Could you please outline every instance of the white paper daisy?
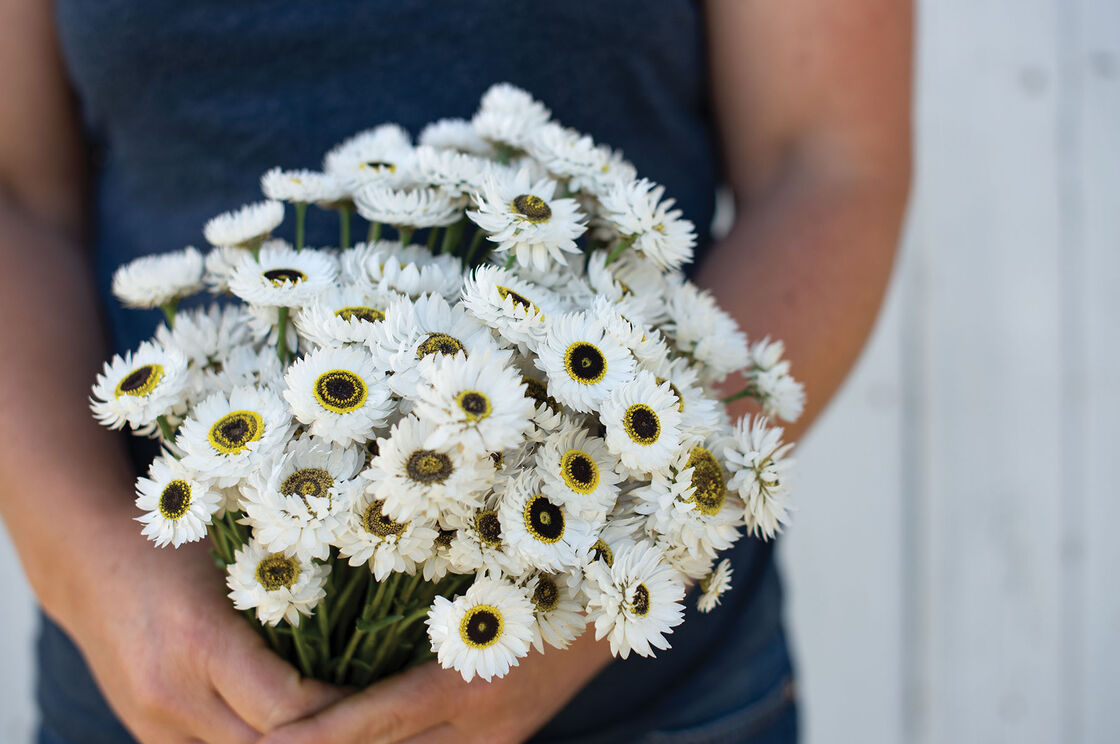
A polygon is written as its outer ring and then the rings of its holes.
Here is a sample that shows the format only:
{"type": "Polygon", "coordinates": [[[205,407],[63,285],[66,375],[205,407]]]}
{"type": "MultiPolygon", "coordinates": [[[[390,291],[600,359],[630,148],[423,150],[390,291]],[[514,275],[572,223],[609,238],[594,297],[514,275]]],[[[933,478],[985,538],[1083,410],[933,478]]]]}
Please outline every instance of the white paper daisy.
{"type": "Polygon", "coordinates": [[[805,393],[803,385],[790,375],[790,362],[782,358],[784,354],[784,344],[780,341],[774,341],[766,338],[749,346],[750,364],[743,372],[748,385],[749,394],[758,399],[762,405],[764,416],[776,417],[788,422],[796,421],[803,411],[805,403],[805,393]]]}
{"type": "Polygon", "coordinates": [[[119,267],[114,273],[112,281],[112,292],[125,306],[144,309],[163,306],[200,291],[203,287],[204,260],[202,254],[192,246],[179,251],[141,257],[119,267]]]}
{"type": "Polygon", "coordinates": [[[490,87],[482,96],[478,110],[470,122],[475,132],[484,139],[510,147],[522,148],[533,131],[548,121],[551,115],[549,110],[527,92],[508,83],[498,83],[490,87]]]}
{"type": "Polygon", "coordinates": [[[606,429],[606,446],[619,457],[624,465],[637,473],[650,473],[666,466],[676,458],[681,446],[679,401],[672,392],[668,382],[658,383],[653,374],[639,369],[632,382],[618,386],[602,404],[600,420],[606,429]]]}
{"type": "Polygon", "coordinates": [[[552,502],[562,504],[567,510],[593,525],[603,522],[614,506],[621,477],[617,471],[619,459],[610,452],[603,439],[590,435],[582,426],[566,425],[543,441],[535,455],[536,472],[542,479],[542,489],[552,502]]]}
{"type": "Polygon", "coordinates": [[[628,350],[608,335],[598,323],[583,313],[568,313],[549,320],[545,341],[539,346],[536,364],[547,375],[549,393],[562,403],[577,411],[588,413],[595,411],[606,397],[616,388],[630,382],[633,378],[635,362],[628,350]]]}
{"type": "Polygon", "coordinates": [[[662,199],[664,188],[644,178],[638,181],[620,182],[601,198],[602,216],[632,247],[664,270],[675,270],[692,259],[696,236],[693,223],[681,217],[682,211],[672,209],[674,199],[662,199]]]}
{"type": "MultiPolygon", "coordinates": [[[[439,149],[429,146],[422,146],[415,149],[414,165],[416,179],[422,183],[437,187],[452,197],[463,197],[482,188],[492,169],[492,161],[452,149],[439,149]]],[[[461,217],[465,202],[458,202],[456,214],[461,217]]]]}
{"type": "Polygon", "coordinates": [[[668,284],[666,303],[669,320],[663,327],[679,349],[701,365],[699,369],[702,381],[707,384],[718,383],[731,372],[742,369],[748,363],[748,350],[747,339],[733,318],[718,306],[711,294],[688,281],[668,284]]]}
{"type": "Polygon", "coordinates": [[[229,595],[238,610],[255,610],[260,623],[275,626],[284,618],[290,625],[299,626],[301,615],[309,617],[325,595],[324,585],[331,569],[327,565],[304,561],[279,553],[269,553],[259,542],[252,540],[235,552],[235,560],[228,568],[227,585],[230,590],[229,595]]]}
{"type": "Polygon", "coordinates": [[[375,578],[380,582],[394,572],[414,574],[418,565],[430,559],[435,551],[435,542],[439,534],[433,522],[418,516],[410,520],[395,520],[384,512],[384,500],[367,493],[354,502],[348,512],[346,525],[335,542],[341,557],[346,558],[351,566],[358,566],[367,562],[375,578]]]}
{"type": "Polygon", "coordinates": [[[708,613],[719,605],[721,596],[731,588],[732,568],[729,559],[723,559],[708,576],[700,580],[699,587],[701,594],[697,602],[697,609],[702,613],[708,613]]]}
{"type": "Polygon", "coordinates": [[[293,319],[296,328],[302,338],[307,340],[313,347],[336,346],[367,342],[374,325],[384,320],[386,310],[394,296],[365,285],[347,284],[329,290],[315,297],[312,302],[299,310],[293,319]]]}
{"type": "Polygon", "coordinates": [[[452,519],[447,526],[455,528],[455,532],[451,539],[447,555],[451,570],[456,573],[466,574],[480,572],[518,576],[524,574],[528,568],[519,553],[509,550],[508,543],[504,536],[502,521],[496,506],[487,505],[471,514],[467,519],[452,519]]]}
{"type": "Polygon", "coordinates": [[[586,231],[585,218],[574,199],[555,197],[556,183],[548,179],[531,182],[528,170],[522,169],[511,175],[496,171],[488,178],[484,189],[473,197],[478,209],[467,211],[467,216],[488,234],[488,239],[496,244],[492,250],[501,255],[512,251],[518,263],[543,271],[556,262],[564,262],[563,253],[575,253],[580,250],[574,241],[586,231]]]}
{"type": "Polygon", "coordinates": [[[205,257],[205,271],[203,277],[203,282],[210,291],[215,294],[227,293],[229,289],[229,282],[237,268],[242,262],[254,254],[251,249],[234,246],[219,246],[211,249],[205,257]]]}
{"type": "Polygon", "coordinates": [[[566,649],[584,630],[587,623],[582,602],[577,599],[567,575],[562,577],[538,572],[527,580],[525,588],[533,605],[535,621],[533,628],[533,645],[539,653],[545,653],[545,644],[558,649],[566,649]]]}
{"type": "Polygon", "coordinates": [[[204,227],[204,236],[212,246],[249,246],[258,244],[269,236],[273,230],[282,223],[284,215],[284,207],[281,202],[270,200],[246,205],[238,209],[221,214],[208,221],[204,227]]]}
{"type": "Polygon", "coordinates": [[[174,328],[168,328],[166,324],[161,324],[157,327],[155,337],[157,342],[165,348],[176,348],[184,354],[191,365],[202,367],[218,364],[233,348],[247,343],[251,339],[244,308],[238,305],[214,305],[203,308],[196,308],[178,312],[175,317],[174,328]]]}
{"type": "Polygon", "coordinates": [[[498,452],[518,445],[532,425],[533,401],[525,396],[525,388],[518,373],[503,363],[501,358],[484,351],[468,357],[461,355],[436,357],[422,367],[423,382],[417,389],[416,412],[419,417],[428,419],[436,426],[425,445],[435,448],[443,446],[450,441],[482,453],[498,452]]]}
{"type": "Polygon", "coordinates": [[[426,621],[431,642],[440,664],[445,669],[455,668],[468,682],[476,676],[488,681],[495,677],[503,677],[516,662],[527,655],[532,641],[534,622],[532,604],[520,589],[507,581],[489,578],[478,578],[464,594],[453,601],[436,596],[426,621]]]}
{"type": "Polygon", "coordinates": [[[365,185],[354,192],[354,200],[358,213],[369,221],[387,224],[397,227],[424,228],[449,225],[461,219],[465,201],[456,193],[439,188],[417,188],[405,190],[395,189],[374,182],[365,185]]]}
{"type": "Polygon", "coordinates": [[[493,479],[493,467],[488,455],[462,447],[452,440],[437,448],[429,448],[425,443],[435,429],[434,423],[408,416],[396,423],[387,438],[378,441],[378,452],[362,476],[368,484],[367,491],[385,502],[385,511],[396,519],[407,520],[419,515],[424,519],[433,521],[446,514],[458,514],[465,517],[483,505],[483,498],[493,479]]]}
{"type": "Polygon", "coordinates": [[[410,163],[412,147],[409,133],[397,124],[386,124],[356,134],[335,147],[324,156],[323,170],[352,192],[366,183],[375,181],[384,185],[399,188],[412,183],[410,163]]]}
{"type": "Polygon", "coordinates": [[[384,292],[394,292],[414,297],[426,294],[438,294],[448,298],[457,296],[460,290],[462,266],[458,258],[450,255],[434,255],[419,245],[402,246],[397,241],[379,241],[374,243],[359,243],[349,250],[343,252],[340,258],[343,274],[347,281],[366,284],[384,292]]]}
{"type": "Polygon", "coordinates": [[[285,374],[285,389],[283,394],[297,420],[308,426],[311,433],[326,440],[344,445],[354,442],[363,442],[372,437],[374,430],[384,426],[393,409],[388,388],[368,351],[358,345],[338,348],[324,347],[313,351],[292,363],[285,374]]]}
{"type": "Polygon", "coordinates": [[[340,202],[349,198],[349,194],[342,184],[332,176],[321,172],[306,170],[283,170],[277,167],[269,170],[261,178],[261,188],[266,197],[273,200],[301,203],[316,203],[328,205],[340,202]]]}
{"type": "Polygon", "coordinates": [[[489,158],[493,156],[493,148],[475,132],[469,121],[457,118],[443,118],[429,124],[422,129],[417,139],[418,145],[443,150],[453,150],[483,158],[489,158]]]}
{"type": "Polygon", "coordinates": [[[513,344],[537,345],[542,341],[546,332],[545,319],[561,311],[559,305],[550,292],[520,279],[515,274],[495,266],[482,266],[463,279],[462,304],[468,312],[513,344]]]}
{"type": "Polygon", "coordinates": [[[154,459],[148,471],[148,477],[139,477],[136,486],[136,506],[145,513],[135,519],[145,525],[141,533],[160,547],[170,544],[177,549],[182,543],[198,541],[205,537],[213,514],[218,510],[221,504],[220,494],[213,490],[208,483],[199,479],[174,458],[164,455],[154,459]]]}
{"type": "Polygon", "coordinates": [[[332,286],[338,273],[335,262],[325,253],[310,249],[297,251],[281,241],[273,241],[261,247],[258,256],[244,258],[230,278],[229,288],[232,293],[251,305],[274,307],[303,307],[332,286]]]}
{"type": "Polygon", "coordinates": [[[539,570],[553,572],[575,568],[580,564],[579,558],[596,540],[591,524],[579,518],[561,503],[551,499],[542,491],[540,479],[534,472],[527,472],[518,477],[503,496],[499,511],[504,537],[509,550],[519,554],[526,564],[539,570]]]}
{"type": "Polygon", "coordinates": [[[663,562],[657,549],[647,542],[625,544],[615,552],[613,565],[608,567],[604,561],[593,562],[586,569],[586,590],[589,597],[587,606],[588,620],[594,623],[596,641],[607,636],[613,654],[624,659],[633,651],[641,656],[654,656],[654,649],[667,649],[670,645],[666,637],[683,619],[684,584],[676,571],[663,562]]]}
{"type": "Polygon", "coordinates": [[[105,364],[93,387],[90,402],[92,413],[99,423],[113,429],[121,429],[126,423],[138,433],[152,433],[158,417],[168,415],[184,401],[187,392],[188,372],[186,357],[177,348],[166,348],[145,340],[135,352],[126,352],[124,356],[117,355],[105,364]]]}
{"type": "Polygon", "coordinates": [[[176,443],[184,453],[183,464],[223,488],[235,484],[259,466],[281,451],[288,440],[291,427],[291,419],[281,399],[272,390],[238,387],[227,394],[218,391],[197,404],[179,429],[176,443]]]}
{"type": "Polygon", "coordinates": [[[356,447],[345,448],[306,436],[290,443],[281,457],[252,472],[242,486],[241,506],[245,512],[242,522],[252,528],[254,537],[269,551],[293,555],[305,562],[314,559],[325,560],[360,486],[356,476],[364,461],[364,452],[356,447]]]}
{"type": "Polygon", "coordinates": [[[788,455],[794,443],[782,443],[783,428],[771,427],[766,419],[742,417],[737,423],[732,440],[728,442],[724,452],[728,468],[733,474],[727,486],[739,494],[745,505],[743,518],[749,533],[771,539],[789,519],[789,478],[794,462],[788,455]]]}

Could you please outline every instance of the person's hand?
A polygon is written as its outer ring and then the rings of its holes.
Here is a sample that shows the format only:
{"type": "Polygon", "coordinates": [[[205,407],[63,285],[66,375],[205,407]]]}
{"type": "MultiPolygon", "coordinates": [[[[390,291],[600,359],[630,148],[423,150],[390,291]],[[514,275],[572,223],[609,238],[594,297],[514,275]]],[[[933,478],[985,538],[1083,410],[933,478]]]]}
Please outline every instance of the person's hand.
{"type": "Polygon", "coordinates": [[[134,533],[105,548],[109,555],[91,561],[103,575],[74,601],[60,620],[75,638],[110,705],[135,737],[144,742],[170,743],[199,741],[232,744],[257,741],[262,733],[318,711],[341,697],[344,692],[322,683],[301,679],[298,671],[274,653],[225,596],[224,580],[206,551],[206,543],[160,550],[139,537],[139,528],[122,516],[120,522],[134,533]]]}
{"type": "Polygon", "coordinates": [[[544,656],[532,650],[506,677],[489,682],[476,678],[468,685],[455,670],[443,670],[433,661],[383,681],[345,699],[314,716],[280,728],[263,739],[261,744],[386,744],[397,741],[412,744],[468,744],[472,742],[502,744],[523,741],[544,725],[611,659],[606,641],[595,642],[590,628],[564,652],[549,648],[544,656]]]}

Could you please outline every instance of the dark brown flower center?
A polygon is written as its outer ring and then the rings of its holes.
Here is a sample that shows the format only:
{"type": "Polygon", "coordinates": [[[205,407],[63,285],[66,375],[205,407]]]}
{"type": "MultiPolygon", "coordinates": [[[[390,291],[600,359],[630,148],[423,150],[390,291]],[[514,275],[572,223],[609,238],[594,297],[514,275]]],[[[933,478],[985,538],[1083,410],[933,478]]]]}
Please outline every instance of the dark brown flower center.
{"type": "Polygon", "coordinates": [[[299,578],[300,568],[296,561],[280,553],[273,553],[264,558],[258,563],[255,574],[258,581],[266,590],[272,591],[284,588],[291,588],[299,578]]]}
{"type": "Polygon", "coordinates": [[[405,467],[407,475],[411,480],[425,484],[434,484],[443,483],[453,473],[453,467],[450,457],[445,453],[429,450],[416,450],[408,456],[405,467]]]}
{"type": "Polygon", "coordinates": [[[371,503],[363,513],[362,523],[367,532],[381,538],[385,538],[399,535],[407,528],[407,523],[397,522],[383,513],[384,500],[379,500],[371,503]]]}
{"type": "Polygon", "coordinates": [[[167,483],[160,496],[158,507],[162,516],[169,520],[177,520],[186,514],[191,504],[191,491],[190,484],[183,480],[177,479],[167,483]]]}
{"type": "Polygon", "coordinates": [[[565,368],[571,378],[582,384],[593,384],[602,380],[606,374],[607,364],[604,355],[595,345],[585,342],[575,342],[568,347],[565,354],[565,368]]]}
{"type": "Polygon", "coordinates": [[[539,196],[528,194],[523,194],[514,198],[512,205],[514,210],[533,223],[540,223],[549,220],[552,214],[552,210],[546,201],[539,196]]]}

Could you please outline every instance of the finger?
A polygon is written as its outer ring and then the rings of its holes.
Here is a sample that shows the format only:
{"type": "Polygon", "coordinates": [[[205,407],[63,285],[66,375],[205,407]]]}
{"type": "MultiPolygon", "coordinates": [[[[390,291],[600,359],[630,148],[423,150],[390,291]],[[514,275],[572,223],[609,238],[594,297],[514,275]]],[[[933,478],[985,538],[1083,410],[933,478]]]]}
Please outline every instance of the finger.
{"type": "Polygon", "coordinates": [[[261,744],[315,744],[328,741],[334,744],[389,744],[438,726],[456,713],[463,695],[453,693],[453,686],[466,687],[458,675],[447,673],[431,662],[378,683],[337,703],[313,717],[284,727],[262,739],[261,744]]]}
{"type": "Polygon", "coordinates": [[[259,740],[260,733],[244,720],[218,695],[214,694],[212,698],[212,704],[195,719],[194,724],[195,733],[204,742],[216,744],[253,744],[259,740]]]}
{"type": "Polygon", "coordinates": [[[449,724],[444,723],[403,740],[399,744],[460,744],[463,740],[463,733],[449,724]]]}
{"type": "Polygon", "coordinates": [[[215,655],[210,661],[209,672],[214,687],[231,708],[260,733],[266,733],[288,723],[313,715],[346,695],[345,691],[318,681],[303,678],[298,671],[268,647],[262,638],[245,623],[232,624],[221,653],[215,655]]]}

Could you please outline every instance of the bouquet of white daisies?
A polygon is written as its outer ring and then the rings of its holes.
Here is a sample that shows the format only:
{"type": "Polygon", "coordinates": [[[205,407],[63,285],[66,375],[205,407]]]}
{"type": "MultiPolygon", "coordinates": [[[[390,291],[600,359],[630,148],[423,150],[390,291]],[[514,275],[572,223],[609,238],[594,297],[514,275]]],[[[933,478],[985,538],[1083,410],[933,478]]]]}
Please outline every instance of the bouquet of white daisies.
{"type": "Polygon", "coordinates": [[[697,239],[691,223],[617,152],[553,121],[549,111],[525,92],[503,83],[487,91],[472,121],[444,119],[424,128],[416,143],[397,125],[385,125],[358,134],[326,153],[321,171],[268,171],[261,179],[265,200],[216,217],[204,227],[209,253],[191,249],[137,259],[115,273],[113,291],[129,307],[162,309],[166,319],[151,340],[107,363],[93,388],[92,410],[102,424],[161,439],[162,450],[136,488],[143,533],[161,547],[209,538],[235,606],[257,621],[272,646],[312,677],[360,686],[431,657],[469,679],[502,676],[533,648],[567,647],[590,623],[620,657],[666,648],[691,586],[701,611],[709,611],[730,584],[730,565],[718,556],[745,533],[771,538],[786,519],[790,447],[772,420],[796,418],[805,398],[777,341],[749,342],[733,320],[680,272],[697,239]],[[323,219],[336,212],[340,247],[305,247],[306,219],[323,219]],[[747,395],[758,400],[765,415],[731,423],[722,402],[747,395]],[[711,391],[730,374],[742,375],[743,391],[721,402],[711,391]],[[289,209],[294,213],[294,243],[271,237],[289,209]],[[364,242],[351,243],[355,212],[369,228],[364,242]],[[206,290],[219,298],[208,306],[180,301],[206,290]]]}

